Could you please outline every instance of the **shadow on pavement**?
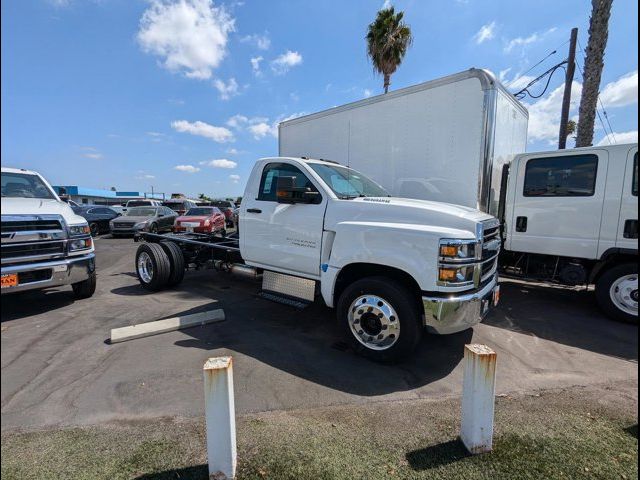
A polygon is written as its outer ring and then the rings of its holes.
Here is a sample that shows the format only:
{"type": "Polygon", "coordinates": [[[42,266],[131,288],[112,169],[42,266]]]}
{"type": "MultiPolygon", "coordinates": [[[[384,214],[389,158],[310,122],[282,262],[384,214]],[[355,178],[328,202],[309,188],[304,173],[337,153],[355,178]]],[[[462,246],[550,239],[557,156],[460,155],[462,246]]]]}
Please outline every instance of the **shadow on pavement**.
{"type": "Polygon", "coordinates": [[[135,478],[135,480],[173,480],[177,479],[186,480],[206,480],[208,477],[208,465],[201,465],[169,470],[147,474],[144,474],[135,478]]]}
{"type": "Polygon", "coordinates": [[[1,322],[9,321],[50,312],[65,307],[74,303],[75,299],[71,287],[67,289],[52,291],[31,291],[6,295],[2,296],[2,311],[1,322]]]}
{"type": "MultiPolygon", "coordinates": [[[[272,303],[257,296],[237,291],[248,289],[234,282],[227,282],[218,289],[224,289],[224,294],[213,308],[224,308],[226,317],[224,322],[183,330],[192,339],[177,341],[175,345],[187,348],[197,348],[205,350],[228,349],[251,357],[274,368],[327,387],[352,394],[371,396],[415,389],[445,377],[458,365],[462,358],[464,347],[472,338],[472,330],[446,336],[426,335],[415,353],[407,361],[392,365],[376,364],[344,348],[335,320],[335,313],[318,302],[302,311],[286,306],[272,303]]],[[[194,313],[193,309],[178,315],[194,313]]],[[[198,307],[199,312],[207,307],[198,307]]]]}
{"type": "Polygon", "coordinates": [[[614,321],[603,315],[598,308],[593,291],[577,290],[519,282],[501,279],[501,304],[484,322],[486,324],[533,336],[593,352],[630,360],[638,360],[638,326],[614,321]]]}
{"type": "Polygon", "coordinates": [[[450,464],[470,456],[460,440],[457,439],[410,452],[406,453],[406,459],[413,470],[427,470],[450,464]]]}

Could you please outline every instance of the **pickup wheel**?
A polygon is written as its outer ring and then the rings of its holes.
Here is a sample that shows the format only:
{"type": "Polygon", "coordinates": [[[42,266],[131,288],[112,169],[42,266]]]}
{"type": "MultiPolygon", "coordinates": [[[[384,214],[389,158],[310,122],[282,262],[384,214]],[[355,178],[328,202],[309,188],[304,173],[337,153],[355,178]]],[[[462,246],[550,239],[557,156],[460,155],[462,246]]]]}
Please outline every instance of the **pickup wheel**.
{"type": "Polygon", "coordinates": [[[159,243],[168,257],[170,265],[170,274],[167,282],[167,286],[175,286],[182,282],[185,272],[185,263],[182,251],[176,243],[171,241],[163,241],[159,243]]]}
{"type": "Polygon", "coordinates": [[[338,321],[345,337],[355,351],[373,360],[383,362],[395,362],[408,356],[414,351],[422,336],[421,315],[414,297],[410,291],[400,284],[386,277],[369,277],[357,281],[347,287],[340,296],[337,307],[338,321]]]}
{"type": "Polygon", "coordinates": [[[146,290],[157,291],[166,286],[169,280],[171,269],[169,258],[161,245],[153,243],[143,243],[138,248],[136,255],[136,273],[141,284],[146,290]]]}
{"type": "Polygon", "coordinates": [[[149,227],[149,232],[152,233],[158,233],[158,225],[156,223],[152,223],[149,227]]]}
{"type": "Polygon", "coordinates": [[[601,309],[611,318],[628,323],[638,323],[638,264],[626,263],[612,267],[600,276],[596,283],[596,298],[601,309]]]}
{"type": "Polygon", "coordinates": [[[73,292],[76,299],[84,299],[92,297],[95,292],[97,283],[97,277],[95,272],[92,272],[86,280],[73,284],[72,285],[73,292]]]}
{"type": "Polygon", "coordinates": [[[98,223],[97,222],[93,222],[89,224],[89,225],[91,236],[94,237],[98,236],[100,232],[100,228],[98,223]]]}

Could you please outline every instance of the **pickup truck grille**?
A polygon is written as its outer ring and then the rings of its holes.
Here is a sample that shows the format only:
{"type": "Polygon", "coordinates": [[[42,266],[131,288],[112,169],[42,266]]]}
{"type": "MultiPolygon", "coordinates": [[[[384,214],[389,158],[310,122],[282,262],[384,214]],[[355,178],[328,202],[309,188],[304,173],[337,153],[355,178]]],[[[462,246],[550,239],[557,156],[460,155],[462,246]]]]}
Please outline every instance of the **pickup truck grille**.
{"type": "Polygon", "coordinates": [[[1,247],[1,256],[2,260],[9,259],[15,259],[21,257],[32,257],[47,256],[60,255],[64,254],[65,242],[63,241],[45,241],[47,242],[26,243],[6,244],[1,247]]]}
{"type": "Polygon", "coordinates": [[[22,232],[29,231],[49,231],[62,230],[63,228],[60,221],[56,220],[30,220],[26,221],[3,221],[1,224],[1,232],[4,233],[22,232]]]}

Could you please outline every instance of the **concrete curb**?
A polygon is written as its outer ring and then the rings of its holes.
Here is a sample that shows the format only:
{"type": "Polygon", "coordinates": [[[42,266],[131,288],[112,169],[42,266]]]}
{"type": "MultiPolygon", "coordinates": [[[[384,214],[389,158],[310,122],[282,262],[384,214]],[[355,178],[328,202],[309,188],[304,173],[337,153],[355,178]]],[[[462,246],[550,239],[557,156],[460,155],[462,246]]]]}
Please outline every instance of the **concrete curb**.
{"type": "Polygon", "coordinates": [[[110,343],[116,343],[177,330],[226,320],[223,309],[217,309],[204,312],[197,313],[180,317],[176,317],[134,325],[113,329],[111,330],[110,343]]]}

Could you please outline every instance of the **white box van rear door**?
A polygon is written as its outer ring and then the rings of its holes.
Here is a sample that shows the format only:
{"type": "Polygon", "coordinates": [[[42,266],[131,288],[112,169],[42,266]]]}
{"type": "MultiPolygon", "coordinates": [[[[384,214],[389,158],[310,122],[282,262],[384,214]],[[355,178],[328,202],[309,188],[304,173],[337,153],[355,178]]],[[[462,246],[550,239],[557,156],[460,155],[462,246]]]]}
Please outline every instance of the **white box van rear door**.
{"type": "Polygon", "coordinates": [[[583,258],[596,258],[597,254],[608,164],[608,152],[604,150],[591,150],[584,153],[571,152],[545,153],[525,155],[518,158],[516,183],[513,206],[508,221],[507,249],[514,251],[583,258]]]}

